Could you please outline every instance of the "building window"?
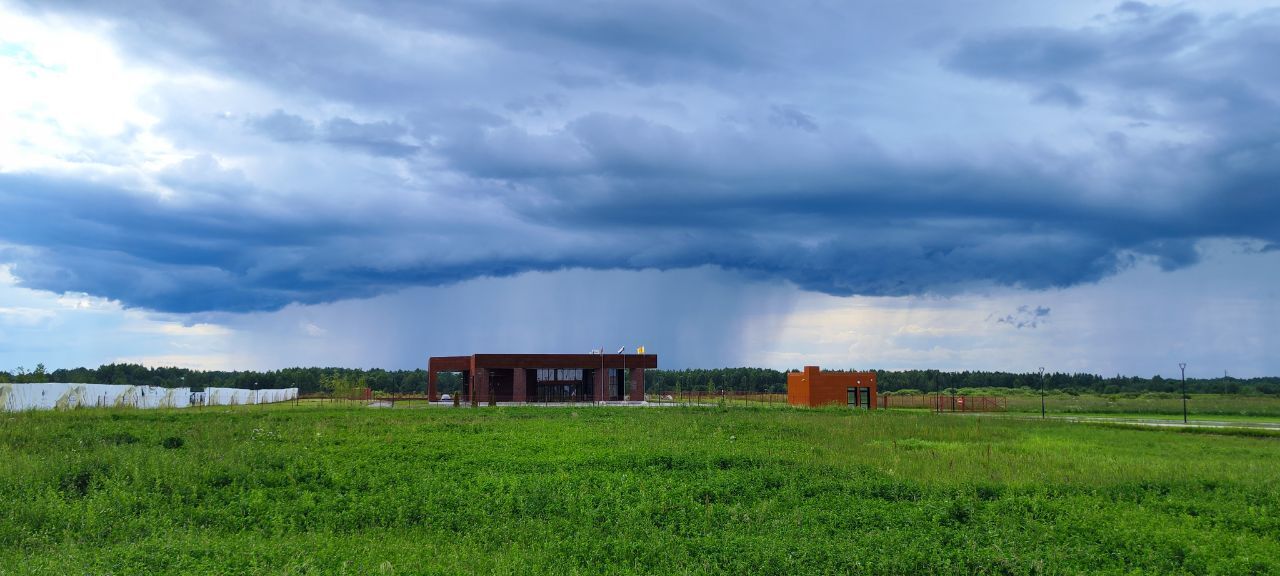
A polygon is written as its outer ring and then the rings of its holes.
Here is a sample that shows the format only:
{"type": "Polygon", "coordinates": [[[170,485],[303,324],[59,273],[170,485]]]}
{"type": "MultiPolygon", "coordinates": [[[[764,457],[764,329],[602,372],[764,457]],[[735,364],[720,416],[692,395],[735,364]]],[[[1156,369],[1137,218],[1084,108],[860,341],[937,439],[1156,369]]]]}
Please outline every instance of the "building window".
{"type": "Polygon", "coordinates": [[[583,376],[583,369],[537,369],[536,380],[540,382],[577,382],[582,380],[583,376]]]}

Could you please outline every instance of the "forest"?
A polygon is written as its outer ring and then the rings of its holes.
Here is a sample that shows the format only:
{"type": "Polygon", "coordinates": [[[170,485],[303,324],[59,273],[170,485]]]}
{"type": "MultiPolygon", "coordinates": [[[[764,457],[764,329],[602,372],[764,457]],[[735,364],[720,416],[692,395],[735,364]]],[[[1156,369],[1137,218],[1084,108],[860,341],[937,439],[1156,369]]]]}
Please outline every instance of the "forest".
{"type": "MultiPolygon", "coordinates": [[[[39,363],[34,369],[17,368],[10,371],[0,371],[0,383],[48,382],[119,384],[146,386],[203,388],[213,386],[257,389],[298,387],[302,394],[324,393],[347,387],[368,387],[376,391],[397,394],[421,392],[425,390],[428,375],[424,369],[400,370],[300,367],[266,371],[203,371],[170,367],[150,367],[134,364],[108,364],[95,368],[57,369],[50,371],[39,363]]],[[[1118,375],[1110,377],[1086,373],[1045,373],[1042,380],[1038,373],[919,370],[894,371],[876,370],[879,389],[883,392],[910,390],[927,392],[971,388],[1000,388],[1014,390],[1056,390],[1072,393],[1113,394],[1180,391],[1182,380],[1155,376],[1149,378],[1118,375]]],[[[786,391],[786,372],[771,369],[740,367],[711,369],[649,370],[646,374],[646,388],[652,392],[683,391],[742,391],[782,393],[786,391]]],[[[1280,394],[1280,377],[1238,378],[1225,376],[1214,378],[1187,378],[1186,385],[1188,393],[1215,393],[1257,395],[1280,394]]],[[[442,393],[453,393],[461,385],[458,374],[440,374],[439,387],[442,393]]]]}

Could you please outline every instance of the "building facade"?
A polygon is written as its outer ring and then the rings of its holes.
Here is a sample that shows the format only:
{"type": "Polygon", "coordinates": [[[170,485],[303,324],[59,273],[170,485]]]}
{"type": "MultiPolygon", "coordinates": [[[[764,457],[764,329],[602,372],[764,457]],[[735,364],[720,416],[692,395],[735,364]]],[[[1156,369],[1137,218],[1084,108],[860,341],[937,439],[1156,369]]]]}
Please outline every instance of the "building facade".
{"type": "Polygon", "coordinates": [[[806,366],[802,372],[792,372],[788,374],[788,403],[792,405],[813,407],[832,405],[843,405],[851,408],[874,409],[877,401],[876,372],[823,372],[816,366],[806,366]]]}
{"type": "Polygon", "coordinates": [[[461,373],[462,401],[476,404],[494,402],[565,402],[644,401],[644,370],[657,368],[657,357],[653,354],[474,354],[469,356],[453,356],[431,357],[428,364],[428,395],[432,401],[439,400],[438,375],[443,372],[461,373]]]}

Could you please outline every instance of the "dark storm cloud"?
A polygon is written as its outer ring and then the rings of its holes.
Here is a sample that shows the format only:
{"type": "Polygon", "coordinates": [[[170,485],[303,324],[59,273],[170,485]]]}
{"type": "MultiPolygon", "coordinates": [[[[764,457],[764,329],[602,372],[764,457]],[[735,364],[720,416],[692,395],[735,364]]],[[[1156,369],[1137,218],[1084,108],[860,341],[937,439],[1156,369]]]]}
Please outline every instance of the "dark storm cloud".
{"type": "MultiPolygon", "coordinates": [[[[946,67],[974,77],[1020,83],[1043,97],[1058,92],[1057,99],[1077,100],[1081,86],[1116,91],[1114,95],[1130,102],[1125,112],[1160,119],[1203,123],[1206,128],[1234,130],[1244,124],[1243,120],[1274,109],[1280,80],[1259,69],[1279,45],[1280,15],[1275,9],[1244,16],[1222,16],[1211,21],[1187,11],[1151,10],[1133,18],[1121,18],[1099,28],[1063,29],[1020,29],[974,34],[964,39],[944,60],[946,67]],[[1167,98],[1175,108],[1157,111],[1152,104],[1156,98],[1167,98]]],[[[1269,134],[1277,125],[1270,119],[1264,125],[1269,134]]]]}
{"type": "MultiPolygon", "coordinates": [[[[4,256],[24,285],[87,292],[166,311],[276,309],[290,302],[322,302],[529,270],[683,268],[712,265],[835,295],[947,293],[986,283],[1039,289],[1097,281],[1146,257],[1168,271],[1195,263],[1201,238],[1234,237],[1279,243],[1280,119],[1280,81],[1267,73],[1280,31],[1274,11],[1220,17],[1126,3],[1089,26],[978,26],[970,11],[942,6],[917,20],[918,7],[813,6],[784,10],[773,4],[378,3],[280,4],[253,8],[159,2],[144,10],[103,3],[41,3],[35,10],[71,8],[115,23],[116,39],[131,56],[163,68],[209,70],[298,100],[242,113],[244,137],[276,147],[256,155],[259,171],[300,157],[334,173],[297,169],[267,184],[214,158],[241,153],[240,146],[216,147],[195,129],[166,134],[187,151],[210,149],[156,176],[175,196],[162,198],[140,182],[99,183],[37,173],[0,176],[0,207],[18,225],[0,228],[0,240],[22,247],[4,256]],[[1031,114],[1089,115],[1108,127],[1093,150],[1064,152],[1024,143],[1035,128],[1010,119],[1006,138],[937,151],[910,128],[876,128],[882,111],[914,128],[938,120],[918,86],[966,83],[1009,89],[1031,114]],[[892,87],[912,63],[925,62],[909,88],[892,87]],[[894,40],[927,34],[939,39],[925,46],[894,40]],[[956,21],[969,28],[937,33],[956,21]]],[[[962,121],[971,111],[952,106],[941,121],[962,121]]]]}
{"type": "Polygon", "coordinates": [[[405,142],[408,132],[407,128],[399,124],[384,121],[363,123],[342,117],[330,118],[318,127],[309,120],[277,109],[268,115],[249,118],[247,122],[248,128],[278,142],[303,142],[317,140],[336,145],[361,149],[373,155],[398,157],[411,155],[418,150],[418,146],[405,142]]]}
{"type": "Polygon", "coordinates": [[[565,254],[558,260],[539,263],[537,258],[510,259],[494,258],[457,263],[441,262],[387,269],[375,264],[380,238],[390,232],[368,224],[334,217],[322,220],[299,218],[294,215],[253,215],[230,203],[210,202],[177,208],[160,199],[76,182],[54,182],[23,177],[0,176],[0,210],[16,217],[0,237],[21,238],[30,249],[0,248],[0,261],[15,262],[13,271],[27,287],[59,291],[75,290],[122,300],[125,304],[172,312],[275,310],[291,302],[312,303],[373,295],[408,286],[442,284],[480,276],[506,276],[529,270],[609,266],[606,261],[565,254]]]}
{"type": "Polygon", "coordinates": [[[277,141],[285,142],[306,141],[315,138],[316,129],[313,123],[306,119],[296,115],[289,114],[281,110],[277,110],[267,115],[250,119],[248,125],[256,131],[277,141]]]}
{"type": "Polygon", "coordinates": [[[772,109],[773,114],[771,119],[781,125],[800,129],[805,131],[812,132],[817,131],[819,127],[813,117],[793,108],[782,106],[773,106],[772,109]]]}
{"type": "Polygon", "coordinates": [[[287,2],[268,6],[249,6],[228,2],[182,4],[156,0],[121,4],[73,1],[29,4],[34,11],[68,10],[113,20],[117,39],[133,56],[181,68],[199,67],[364,105],[413,105],[441,97],[430,92],[496,88],[503,81],[515,81],[525,60],[542,60],[537,67],[556,71],[564,85],[599,84],[621,80],[643,83],[663,82],[671,77],[691,78],[722,70],[732,71],[763,66],[770,52],[753,38],[760,21],[735,22],[744,15],[743,7],[725,3],[714,10],[678,1],[645,3],[463,2],[369,1],[357,0],[325,5],[287,2]],[[462,40],[466,47],[456,61],[440,62],[432,57],[441,47],[431,40],[411,38],[423,44],[397,45],[379,35],[385,31],[408,31],[440,41],[462,40]]]}
{"type": "MultiPolygon", "coordinates": [[[[1142,160],[1185,177],[1184,184],[1163,191],[1170,197],[1200,197],[1184,215],[1198,219],[1199,234],[1238,235],[1274,238],[1277,232],[1272,223],[1280,213],[1280,196],[1277,192],[1280,128],[1280,77],[1262,72],[1280,45],[1280,11],[1268,10],[1244,16],[1222,16],[1211,20],[1185,11],[1166,12],[1128,2],[1116,12],[1135,16],[1102,29],[1058,30],[1046,35],[1024,30],[978,35],[962,42],[946,61],[953,69],[974,76],[1010,82],[1038,90],[1047,79],[1109,91],[1119,111],[1146,126],[1165,126],[1198,130],[1209,136],[1194,144],[1165,143],[1161,151],[1142,160]]],[[[1166,267],[1194,261],[1189,246],[1195,232],[1175,238],[1151,241],[1166,267]],[[1173,254],[1163,246],[1177,246],[1173,254]]]]}
{"type": "Polygon", "coordinates": [[[951,57],[948,63],[958,70],[974,75],[1032,81],[1058,78],[1094,68],[1105,55],[1103,48],[1092,35],[1053,29],[1024,29],[994,33],[967,40],[951,57]]]}
{"type": "Polygon", "coordinates": [[[389,156],[407,156],[417,151],[419,147],[402,141],[408,131],[404,126],[390,122],[382,122],[360,123],[347,118],[335,117],[325,123],[323,132],[325,140],[334,144],[365,149],[371,154],[389,156]]]}
{"type": "Polygon", "coordinates": [[[591,3],[568,5],[553,3],[464,3],[454,6],[474,25],[497,32],[499,38],[514,38],[522,44],[554,49],[559,46],[592,50],[609,62],[612,70],[634,80],[662,82],[666,75],[687,73],[704,67],[737,69],[757,65],[765,53],[732,19],[740,13],[731,6],[721,6],[720,12],[687,2],[621,3],[611,5],[591,3]]]}
{"type": "Polygon", "coordinates": [[[329,234],[353,232],[353,227],[339,222],[314,222],[256,214],[237,209],[233,198],[221,198],[179,208],[158,199],[106,186],[0,174],[0,209],[16,217],[3,235],[39,249],[35,254],[11,254],[24,285],[57,291],[76,290],[123,300],[127,304],[177,312],[220,309],[245,310],[279,307],[293,300],[310,300],[309,293],[332,290],[298,277],[302,271],[291,271],[285,279],[257,270],[266,254],[301,246],[318,248],[329,234]]]}
{"type": "Polygon", "coordinates": [[[1070,108],[1078,108],[1085,105],[1085,98],[1072,88],[1060,83],[1052,83],[1039,92],[1032,100],[1037,103],[1050,104],[1064,106],[1070,108]]]}

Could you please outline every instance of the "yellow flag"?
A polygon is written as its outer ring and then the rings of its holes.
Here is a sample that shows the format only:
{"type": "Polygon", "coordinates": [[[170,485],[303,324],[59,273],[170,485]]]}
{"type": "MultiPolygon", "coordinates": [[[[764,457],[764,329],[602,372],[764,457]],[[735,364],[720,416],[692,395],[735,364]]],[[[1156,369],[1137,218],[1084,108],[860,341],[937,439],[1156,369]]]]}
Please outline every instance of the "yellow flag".
{"type": "Polygon", "coordinates": [[[641,355],[645,354],[645,347],[643,346],[638,346],[636,350],[636,353],[641,355]]]}

